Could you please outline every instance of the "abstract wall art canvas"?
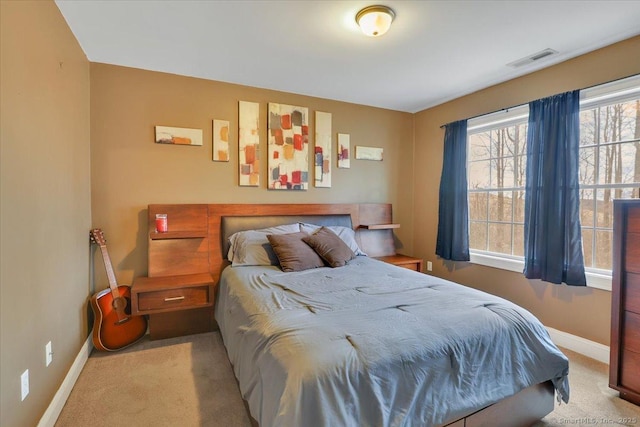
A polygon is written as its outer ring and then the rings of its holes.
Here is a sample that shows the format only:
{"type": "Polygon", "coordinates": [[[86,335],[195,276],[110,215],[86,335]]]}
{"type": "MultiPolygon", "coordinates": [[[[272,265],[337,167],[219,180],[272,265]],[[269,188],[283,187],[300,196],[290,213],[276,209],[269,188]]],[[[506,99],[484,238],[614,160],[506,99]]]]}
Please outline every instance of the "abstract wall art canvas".
{"type": "Polygon", "coordinates": [[[366,160],[383,161],[383,148],[360,146],[355,146],[355,158],[361,160],[366,160]]]}
{"type": "Polygon", "coordinates": [[[314,181],[316,187],[331,188],[331,166],[332,140],[331,123],[332,117],[331,113],[316,111],[315,116],[315,129],[314,170],[314,181]]]}
{"type": "Polygon", "coordinates": [[[203,133],[201,129],[196,129],[173,127],[159,126],[155,126],[155,142],[161,144],[190,145],[203,146],[203,133]]]}
{"type": "Polygon", "coordinates": [[[229,162],[229,121],[221,120],[213,120],[213,161],[229,162]]]}
{"type": "Polygon", "coordinates": [[[268,188],[275,190],[308,190],[308,153],[309,149],[308,108],[274,103],[269,103],[268,112],[268,188]]]}
{"type": "Polygon", "coordinates": [[[350,168],[350,134],[342,134],[338,133],[338,155],[337,168],[350,168]]]}
{"type": "Polygon", "coordinates": [[[260,153],[259,122],[259,104],[253,102],[239,101],[239,132],[238,136],[239,144],[239,151],[238,155],[239,161],[239,186],[259,186],[260,178],[260,167],[259,169],[260,153]]]}

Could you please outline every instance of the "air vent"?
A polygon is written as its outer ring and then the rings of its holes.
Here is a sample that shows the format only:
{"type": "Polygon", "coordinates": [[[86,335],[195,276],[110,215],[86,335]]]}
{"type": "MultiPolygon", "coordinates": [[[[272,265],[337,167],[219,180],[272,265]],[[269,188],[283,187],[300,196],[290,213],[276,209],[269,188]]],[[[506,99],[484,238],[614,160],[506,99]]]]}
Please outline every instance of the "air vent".
{"type": "Polygon", "coordinates": [[[558,52],[552,49],[548,48],[533,54],[521,59],[515,61],[506,65],[515,68],[521,67],[525,65],[529,64],[558,53],[558,52]]]}

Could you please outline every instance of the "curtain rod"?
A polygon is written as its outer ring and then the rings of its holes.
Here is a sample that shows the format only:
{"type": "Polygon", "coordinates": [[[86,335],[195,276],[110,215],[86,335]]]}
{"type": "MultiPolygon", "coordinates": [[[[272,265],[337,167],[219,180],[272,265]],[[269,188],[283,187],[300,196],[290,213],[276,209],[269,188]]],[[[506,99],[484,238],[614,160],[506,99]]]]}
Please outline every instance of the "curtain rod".
{"type": "MultiPolygon", "coordinates": [[[[503,108],[489,112],[480,114],[473,116],[467,118],[466,120],[472,120],[472,119],[487,115],[509,110],[514,108],[519,107],[526,104],[517,104],[519,105],[515,105],[508,107],[503,108]]],[[[444,124],[439,127],[443,128],[450,124],[460,120],[455,120],[455,121],[444,124]]],[[[462,120],[464,119],[459,119],[462,120]]]]}
{"type": "MultiPolygon", "coordinates": [[[[527,103],[522,103],[524,104],[519,104],[508,107],[506,107],[489,112],[480,114],[468,118],[465,120],[471,120],[483,116],[500,112],[505,111],[525,105],[527,103]]],[[[584,90],[593,88],[599,86],[612,83],[619,81],[636,76],[640,76],[640,74],[633,74],[628,76],[608,81],[609,82],[600,83],[578,89],[573,90],[584,90]]],[[[443,128],[449,124],[453,123],[460,120],[457,120],[441,125],[440,128],[443,128]]]]}

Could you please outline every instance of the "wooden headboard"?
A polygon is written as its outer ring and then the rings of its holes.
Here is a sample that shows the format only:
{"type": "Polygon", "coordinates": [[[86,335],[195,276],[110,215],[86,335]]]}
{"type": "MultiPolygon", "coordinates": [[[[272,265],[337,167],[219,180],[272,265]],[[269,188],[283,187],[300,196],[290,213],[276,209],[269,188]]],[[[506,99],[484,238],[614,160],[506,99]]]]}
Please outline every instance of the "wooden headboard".
{"type": "MultiPolygon", "coordinates": [[[[390,224],[392,220],[391,204],[150,204],[148,208],[148,233],[149,237],[148,260],[148,277],[188,274],[210,272],[217,284],[222,269],[229,263],[225,260],[224,243],[222,234],[222,218],[239,216],[246,217],[257,217],[256,228],[260,222],[258,217],[290,216],[297,222],[300,216],[350,215],[359,245],[369,256],[383,256],[396,254],[392,229],[372,230],[361,227],[376,224],[390,224]],[[155,214],[168,214],[168,233],[155,233],[155,214]]],[[[264,228],[271,225],[265,222],[264,228]]]]}

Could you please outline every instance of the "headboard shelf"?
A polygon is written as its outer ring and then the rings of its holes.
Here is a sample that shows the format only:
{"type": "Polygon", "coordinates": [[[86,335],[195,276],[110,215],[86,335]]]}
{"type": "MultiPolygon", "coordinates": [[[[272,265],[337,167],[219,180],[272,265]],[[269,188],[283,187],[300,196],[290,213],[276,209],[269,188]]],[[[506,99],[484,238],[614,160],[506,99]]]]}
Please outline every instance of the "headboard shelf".
{"type": "Polygon", "coordinates": [[[228,264],[225,251],[225,233],[230,230],[223,230],[223,218],[234,217],[247,217],[256,228],[265,228],[276,217],[299,223],[301,218],[325,217],[350,217],[351,227],[355,230],[358,243],[362,250],[372,257],[396,255],[393,230],[400,226],[392,222],[391,204],[372,203],[370,204],[149,204],[148,209],[148,277],[203,273],[210,273],[216,284],[222,270],[228,264]],[[169,231],[165,233],[156,233],[155,228],[155,214],[167,214],[169,231]],[[266,224],[261,227],[261,216],[266,224]]]}
{"type": "Polygon", "coordinates": [[[153,231],[149,233],[149,238],[152,240],[179,239],[198,238],[206,238],[209,230],[203,229],[199,230],[181,230],[175,231],[159,232],[153,231]]]}
{"type": "Polygon", "coordinates": [[[371,230],[375,230],[392,229],[400,228],[400,224],[395,224],[391,223],[389,224],[360,224],[359,228],[371,230]]]}

